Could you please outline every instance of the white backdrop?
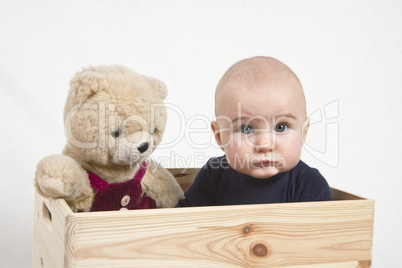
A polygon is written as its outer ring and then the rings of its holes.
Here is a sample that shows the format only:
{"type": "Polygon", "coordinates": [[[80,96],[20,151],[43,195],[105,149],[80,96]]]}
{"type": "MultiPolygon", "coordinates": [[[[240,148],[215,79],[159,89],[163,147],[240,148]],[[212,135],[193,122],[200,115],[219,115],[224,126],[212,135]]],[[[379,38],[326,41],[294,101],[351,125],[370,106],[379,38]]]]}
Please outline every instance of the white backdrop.
{"type": "Polygon", "coordinates": [[[83,66],[102,64],[123,64],[141,73],[153,76],[165,82],[170,90],[166,102],[175,109],[169,109],[168,127],[162,145],[152,156],[170,167],[201,166],[205,158],[222,153],[210,141],[212,136],[207,127],[213,116],[213,98],[215,86],[223,72],[233,63],[243,58],[258,55],[274,56],[287,64],[297,73],[305,88],[309,112],[313,121],[303,155],[303,160],[321,171],[331,185],[376,200],[376,211],[373,256],[373,266],[387,268],[402,263],[401,175],[397,168],[402,158],[402,118],[402,1],[329,1],[325,0],[289,1],[104,1],[25,1],[1,0],[0,5],[0,170],[0,267],[30,267],[32,251],[33,201],[33,177],[36,164],[43,156],[61,152],[65,142],[62,114],[70,77],[83,66]]]}

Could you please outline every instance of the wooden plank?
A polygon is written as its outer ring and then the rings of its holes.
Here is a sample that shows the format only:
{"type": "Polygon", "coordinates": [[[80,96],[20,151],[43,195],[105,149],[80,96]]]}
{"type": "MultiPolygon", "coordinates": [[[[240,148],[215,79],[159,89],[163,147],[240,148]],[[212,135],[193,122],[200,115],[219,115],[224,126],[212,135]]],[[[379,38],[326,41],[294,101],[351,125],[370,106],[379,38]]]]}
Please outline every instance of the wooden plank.
{"type": "Polygon", "coordinates": [[[309,265],[290,266],[282,267],[285,268],[360,268],[359,263],[358,261],[354,261],[352,262],[333,263],[332,263],[309,265]]]}
{"type": "Polygon", "coordinates": [[[359,261],[359,266],[357,267],[362,268],[370,268],[372,267],[372,263],[371,259],[369,260],[363,261],[359,261]]]}
{"type": "Polygon", "coordinates": [[[333,199],[334,200],[359,200],[366,199],[360,196],[343,191],[338,189],[334,188],[331,187],[331,191],[333,199]]]}
{"type": "MultiPolygon", "coordinates": [[[[371,267],[371,253],[374,216],[374,201],[332,188],[334,199],[343,201],[232,206],[143,210],[120,212],[113,211],[105,212],[73,213],[63,199],[43,198],[36,193],[35,202],[33,267],[181,267],[286,267],[290,268],[319,267],[360,267],[367,268],[371,267]]],[[[190,186],[199,169],[169,169],[185,191],[190,186]]]]}
{"type": "Polygon", "coordinates": [[[192,168],[182,169],[178,168],[176,169],[168,169],[168,170],[175,178],[178,182],[182,188],[183,191],[187,190],[191,185],[193,182],[195,177],[199,170],[199,168],[192,168]]]}
{"type": "Polygon", "coordinates": [[[370,200],[356,200],[358,201],[295,203],[259,205],[166,209],[117,212],[76,213],[67,217],[67,226],[66,247],[69,261],[67,267],[140,267],[279,267],[328,263],[351,262],[362,260],[371,260],[374,202],[370,200]]]}
{"type": "Polygon", "coordinates": [[[46,267],[63,267],[63,262],[65,254],[64,250],[65,232],[65,223],[66,215],[73,213],[64,200],[60,199],[44,198],[37,193],[35,194],[34,213],[34,238],[33,267],[43,268],[46,267]]]}
{"type": "Polygon", "coordinates": [[[283,267],[281,268],[370,268],[371,266],[371,261],[354,261],[352,262],[332,263],[326,263],[311,265],[289,266],[283,267]]]}

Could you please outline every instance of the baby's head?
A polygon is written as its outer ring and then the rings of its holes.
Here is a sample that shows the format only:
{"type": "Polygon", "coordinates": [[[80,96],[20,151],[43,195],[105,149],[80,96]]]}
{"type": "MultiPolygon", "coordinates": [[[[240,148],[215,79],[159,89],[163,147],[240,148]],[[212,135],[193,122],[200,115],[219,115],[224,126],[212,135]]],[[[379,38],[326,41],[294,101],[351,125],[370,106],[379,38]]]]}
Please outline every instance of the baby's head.
{"type": "Polygon", "coordinates": [[[309,120],[306,116],[306,104],[303,89],[300,81],[291,69],[284,64],[275,59],[267,57],[254,57],[238,62],[229,68],[218,83],[215,96],[215,107],[216,121],[211,123],[217,142],[224,151],[231,167],[240,172],[256,178],[268,178],[291,169],[296,166],[300,159],[302,146],[308,130],[309,120]]]}

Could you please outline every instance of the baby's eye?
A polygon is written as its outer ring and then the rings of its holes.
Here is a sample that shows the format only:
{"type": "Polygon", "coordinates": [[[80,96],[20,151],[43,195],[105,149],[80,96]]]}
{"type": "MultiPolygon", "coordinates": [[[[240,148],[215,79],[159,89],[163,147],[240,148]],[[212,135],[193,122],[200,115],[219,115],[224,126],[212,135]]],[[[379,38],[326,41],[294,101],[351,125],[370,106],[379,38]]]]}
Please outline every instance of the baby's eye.
{"type": "Polygon", "coordinates": [[[248,125],[243,125],[245,126],[241,126],[241,131],[242,133],[248,135],[246,134],[250,134],[254,132],[254,129],[248,125]]]}
{"type": "Polygon", "coordinates": [[[284,124],[279,124],[275,126],[275,131],[278,132],[282,132],[286,131],[288,127],[284,124]]]}

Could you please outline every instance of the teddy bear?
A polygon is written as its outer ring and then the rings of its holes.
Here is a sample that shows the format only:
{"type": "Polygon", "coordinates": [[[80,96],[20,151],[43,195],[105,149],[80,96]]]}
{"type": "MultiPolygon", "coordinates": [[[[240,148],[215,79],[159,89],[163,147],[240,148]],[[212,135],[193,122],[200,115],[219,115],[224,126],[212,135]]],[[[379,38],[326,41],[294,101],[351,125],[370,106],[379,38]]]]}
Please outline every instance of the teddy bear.
{"type": "Polygon", "coordinates": [[[164,83],[154,78],[142,75],[120,65],[103,65],[84,68],[71,79],[69,91],[64,109],[64,123],[67,142],[62,153],[45,157],[37,165],[34,182],[36,190],[43,196],[64,199],[74,212],[82,212],[108,210],[120,210],[174,207],[184,196],[181,188],[170,172],[149,157],[161,141],[166,126],[167,114],[163,101],[167,95],[167,89],[164,83]]]}

